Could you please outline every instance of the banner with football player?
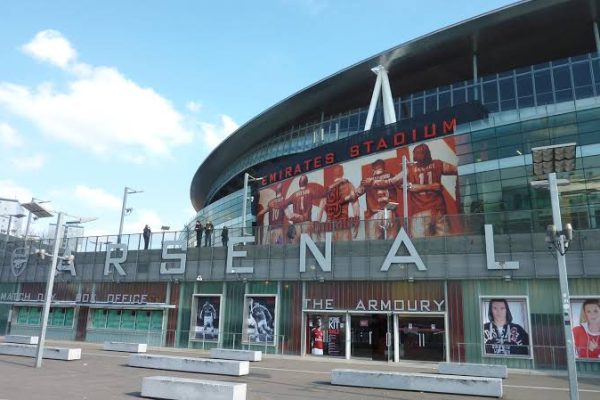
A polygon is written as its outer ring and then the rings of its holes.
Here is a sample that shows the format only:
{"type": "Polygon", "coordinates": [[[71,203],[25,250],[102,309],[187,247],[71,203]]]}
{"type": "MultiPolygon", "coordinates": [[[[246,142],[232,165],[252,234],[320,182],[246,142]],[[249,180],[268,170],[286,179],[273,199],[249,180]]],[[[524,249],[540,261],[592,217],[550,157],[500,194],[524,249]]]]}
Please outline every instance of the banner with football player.
{"type": "Polygon", "coordinates": [[[246,295],[245,299],[244,320],[244,333],[242,338],[244,343],[258,343],[272,345],[276,345],[276,312],[277,296],[273,295],[246,295]]]}
{"type": "Polygon", "coordinates": [[[219,329],[220,313],[221,295],[194,295],[192,323],[195,323],[191,340],[212,341],[219,341],[219,329]]]}
{"type": "Polygon", "coordinates": [[[403,224],[403,189],[406,184],[408,195],[407,203],[409,223],[405,228],[411,237],[428,237],[463,233],[463,227],[459,217],[459,200],[457,170],[457,160],[454,137],[444,138],[385,151],[327,166],[318,170],[292,177],[259,190],[259,197],[257,210],[258,242],[264,244],[298,243],[301,233],[307,233],[316,241],[324,239],[324,232],[333,232],[334,240],[393,239],[403,224]],[[407,172],[402,171],[403,156],[407,161],[407,172]]]}

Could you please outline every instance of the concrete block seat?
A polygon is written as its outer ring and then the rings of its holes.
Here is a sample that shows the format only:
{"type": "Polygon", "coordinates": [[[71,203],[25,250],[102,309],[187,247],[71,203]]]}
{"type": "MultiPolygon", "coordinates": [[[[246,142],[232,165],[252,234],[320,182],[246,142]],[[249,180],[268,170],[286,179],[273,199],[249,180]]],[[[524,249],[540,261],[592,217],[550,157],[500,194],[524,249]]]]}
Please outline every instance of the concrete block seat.
{"type": "Polygon", "coordinates": [[[219,359],[234,360],[244,361],[257,362],[262,360],[262,351],[242,350],[238,350],[219,348],[212,348],[210,351],[211,358],[219,359]]]}
{"type": "Polygon", "coordinates": [[[508,376],[508,371],[506,365],[475,364],[466,363],[440,363],[438,367],[438,373],[448,375],[459,375],[472,376],[496,378],[506,379],[508,376]]]}
{"type": "Polygon", "coordinates": [[[138,343],[116,342],[104,342],[103,346],[103,350],[108,351],[126,352],[133,353],[146,353],[147,349],[147,344],[143,343],[138,343]]]}
{"type": "MultiPolygon", "coordinates": [[[[81,359],[81,348],[75,348],[49,347],[44,347],[42,358],[47,359],[52,359],[68,361],[77,360],[81,359]]],[[[33,345],[12,343],[0,343],[0,354],[7,355],[12,355],[30,357],[36,357],[37,346],[33,345]]]]}
{"type": "Polygon", "coordinates": [[[22,344],[37,345],[39,342],[39,337],[37,336],[15,335],[7,335],[4,339],[5,344],[6,343],[13,343],[22,344]]]}
{"type": "Polygon", "coordinates": [[[128,361],[128,366],[146,368],[169,370],[210,374],[237,376],[249,375],[249,361],[221,360],[198,358],[143,354],[130,354],[128,361]]]}
{"type": "Polygon", "coordinates": [[[190,379],[164,376],[143,377],[141,395],[144,397],[179,400],[205,399],[216,400],[246,400],[247,385],[243,383],[190,379]]]}
{"type": "Polygon", "coordinates": [[[332,370],[331,384],[338,385],[387,389],[395,389],[399,390],[454,394],[496,397],[502,397],[503,393],[502,380],[497,378],[474,377],[417,373],[390,372],[341,369],[332,370]]]}

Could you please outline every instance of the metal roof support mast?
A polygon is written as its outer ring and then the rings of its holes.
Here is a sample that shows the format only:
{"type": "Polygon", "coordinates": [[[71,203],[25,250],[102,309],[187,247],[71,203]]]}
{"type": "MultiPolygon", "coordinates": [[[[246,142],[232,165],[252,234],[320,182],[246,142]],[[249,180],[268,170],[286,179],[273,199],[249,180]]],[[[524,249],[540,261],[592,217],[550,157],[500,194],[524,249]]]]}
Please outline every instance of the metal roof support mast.
{"type": "Polygon", "coordinates": [[[383,107],[384,121],[385,125],[397,122],[392,94],[387,72],[384,66],[380,65],[372,69],[372,70],[377,76],[365,124],[364,130],[366,131],[371,129],[372,124],[380,94],[382,93],[383,107]]]}

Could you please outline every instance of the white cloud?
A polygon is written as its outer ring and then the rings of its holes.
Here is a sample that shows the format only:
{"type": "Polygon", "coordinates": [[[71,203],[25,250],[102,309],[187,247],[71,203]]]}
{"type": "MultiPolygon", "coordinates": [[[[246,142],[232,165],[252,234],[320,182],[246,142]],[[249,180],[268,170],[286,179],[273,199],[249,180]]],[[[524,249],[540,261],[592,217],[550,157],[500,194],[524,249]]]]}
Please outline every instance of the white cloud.
{"type": "Polygon", "coordinates": [[[45,162],[45,157],[41,154],[37,154],[32,156],[26,157],[15,157],[10,160],[11,163],[14,168],[19,171],[34,171],[38,170],[42,168],[45,162]]]}
{"type": "MultiPolygon", "coordinates": [[[[183,117],[168,100],[162,97],[151,88],[142,87],[122,74],[115,68],[90,66],[82,63],[75,63],[66,70],[71,78],[65,90],[58,90],[47,82],[34,88],[0,81],[0,105],[35,124],[43,134],[97,154],[114,155],[126,160],[141,162],[152,156],[169,156],[172,148],[191,142],[194,136],[184,126],[183,117]]],[[[27,46],[29,53],[39,58],[43,57],[53,62],[59,59],[52,50],[42,51],[46,42],[67,41],[55,31],[50,38],[45,34],[38,40],[43,31],[27,46]]],[[[72,56],[59,58],[64,63],[74,60],[74,51],[72,56]]],[[[52,49],[61,46],[47,45],[52,49]]]]}
{"type": "Polygon", "coordinates": [[[120,210],[122,206],[121,199],[111,194],[100,188],[92,188],[82,185],[78,185],[75,189],[74,194],[76,198],[82,200],[86,204],[88,208],[93,208],[120,210]]]}
{"type": "Polygon", "coordinates": [[[200,123],[202,131],[202,138],[204,142],[208,145],[211,150],[218,146],[224,139],[240,127],[231,117],[224,115],[220,115],[221,120],[219,125],[205,122],[200,123]]]}
{"type": "Polygon", "coordinates": [[[197,113],[202,107],[202,104],[199,102],[193,101],[189,101],[186,103],[186,107],[189,111],[193,113],[197,113]]]}
{"type": "Polygon", "coordinates": [[[63,37],[61,33],[53,30],[47,30],[37,33],[36,35],[31,41],[21,48],[24,52],[41,61],[45,61],[62,68],[66,68],[70,62],[75,60],[77,58],[77,54],[75,50],[67,39],[63,37]]]}
{"type": "Polygon", "coordinates": [[[10,180],[0,180],[0,197],[11,199],[17,199],[19,202],[23,203],[31,201],[32,196],[32,192],[28,188],[22,187],[10,180]]]}
{"type": "Polygon", "coordinates": [[[19,147],[23,145],[23,141],[21,137],[16,130],[6,123],[0,123],[0,145],[8,147],[19,147]]]}

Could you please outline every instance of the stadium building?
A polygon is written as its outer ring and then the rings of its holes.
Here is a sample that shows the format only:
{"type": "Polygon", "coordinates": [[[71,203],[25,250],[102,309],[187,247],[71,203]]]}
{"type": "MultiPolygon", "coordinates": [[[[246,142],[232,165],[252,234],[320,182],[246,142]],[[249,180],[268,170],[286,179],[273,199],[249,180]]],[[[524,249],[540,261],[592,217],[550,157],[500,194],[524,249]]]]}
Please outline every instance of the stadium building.
{"type": "MultiPolygon", "coordinates": [[[[194,174],[189,195],[198,215],[183,234],[154,234],[146,251],[139,235],[77,239],[74,265],[59,265],[49,332],[50,337],[94,341],[114,339],[189,348],[233,347],[307,356],[390,361],[414,360],[498,363],[515,368],[566,369],[565,323],[573,324],[569,342],[576,354],[579,371],[600,372],[600,100],[600,40],[597,15],[600,1],[576,0],[522,1],[444,28],[376,55],[329,76],[274,105],[238,129],[209,155],[194,174]],[[563,302],[555,244],[561,233],[567,241],[566,261],[570,296],[563,302]],[[557,171],[563,230],[547,230],[553,223],[549,171],[557,171]],[[215,225],[214,231],[195,232],[196,220],[215,225]],[[546,146],[538,170],[531,150],[546,146]]],[[[5,247],[0,288],[0,328],[20,335],[39,331],[40,309],[48,261],[34,258],[17,241],[5,247]],[[22,252],[27,262],[14,263],[22,252]]]]}

